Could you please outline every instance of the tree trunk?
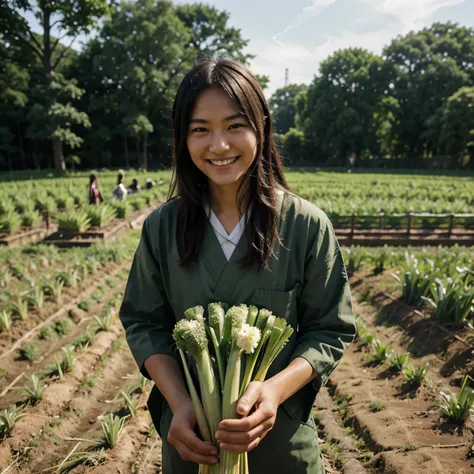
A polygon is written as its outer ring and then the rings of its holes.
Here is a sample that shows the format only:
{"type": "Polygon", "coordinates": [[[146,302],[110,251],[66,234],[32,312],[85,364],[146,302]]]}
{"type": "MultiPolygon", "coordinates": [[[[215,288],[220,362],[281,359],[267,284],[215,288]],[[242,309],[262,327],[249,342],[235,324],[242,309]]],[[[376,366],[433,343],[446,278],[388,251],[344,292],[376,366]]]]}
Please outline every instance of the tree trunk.
{"type": "Polygon", "coordinates": [[[56,139],[52,139],[52,145],[54,154],[55,162],[55,170],[60,173],[64,172],[66,169],[63,153],[63,146],[62,142],[56,139]]]}
{"type": "Polygon", "coordinates": [[[8,164],[9,172],[10,172],[14,171],[12,169],[12,164],[10,158],[10,154],[7,150],[5,151],[6,155],[7,162],[8,164]]]}
{"type": "Polygon", "coordinates": [[[148,138],[148,133],[146,133],[144,134],[143,143],[143,167],[145,170],[148,169],[148,158],[147,154],[148,138]]]}
{"type": "MultiPolygon", "coordinates": [[[[42,14],[43,12],[43,71],[47,79],[51,80],[52,72],[52,60],[51,37],[51,14],[47,9],[43,9],[42,14]]],[[[54,154],[55,164],[55,171],[62,174],[66,169],[65,161],[64,159],[62,142],[56,139],[52,139],[52,146],[54,154]]]]}
{"type": "Polygon", "coordinates": [[[128,144],[128,140],[126,135],[124,135],[124,147],[125,153],[126,167],[127,169],[130,168],[129,153],[128,144]]]}
{"type": "Polygon", "coordinates": [[[140,168],[140,139],[139,135],[136,139],[136,154],[137,168],[140,168]]]}
{"type": "Polygon", "coordinates": [[[26,169],[26,163],[24,150],[22,134],[20,121],[18,121],[17,125],[20,153],[21,163],[22,169],[26,169]]]}

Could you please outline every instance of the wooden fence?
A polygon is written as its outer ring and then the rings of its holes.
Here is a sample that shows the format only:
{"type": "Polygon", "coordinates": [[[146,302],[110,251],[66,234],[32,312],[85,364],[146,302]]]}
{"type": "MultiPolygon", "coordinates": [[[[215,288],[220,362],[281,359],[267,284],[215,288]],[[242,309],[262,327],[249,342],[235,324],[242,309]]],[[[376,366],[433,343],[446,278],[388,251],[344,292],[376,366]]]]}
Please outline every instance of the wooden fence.
{"type": "Polygon", "coordinates": [[[456,244],[465,245],[474,245],[474,214],[446,214],[410,213],[400,214],[388,214],[382,213],[375,215],[360,215],[356,214],[335,216],[330,218],[339,240],[346,245],[450,245],[456,244]]]}

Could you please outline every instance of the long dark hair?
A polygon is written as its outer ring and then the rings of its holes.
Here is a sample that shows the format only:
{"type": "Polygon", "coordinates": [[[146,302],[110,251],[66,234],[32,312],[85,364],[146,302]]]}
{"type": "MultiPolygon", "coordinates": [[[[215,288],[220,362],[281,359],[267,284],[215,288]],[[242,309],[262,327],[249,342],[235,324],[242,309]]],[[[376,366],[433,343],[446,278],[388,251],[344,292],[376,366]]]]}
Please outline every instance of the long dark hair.
{"type": "Polygon", "coordinates": [[[206,230],[207,220],[203,204],[203,197],[208,193],[207,178],[193,163],[188,150],[186,140],[193,107],[200,94],[208,88],[221,88],[229,95],[239,110],[247,119],[257,138],[257,152],[255,158],[239,188],[237,199],[239,212],[241,212],[246,192],[250,193],[247,208],[253,207],[246,229],[249,244],[247,255],[240,263],[244,266],[250,267],[255,264],[260,268],[268,268],[276,240],[280,241],[278,230],[278,216],[276,188],[289,190],[284,176],[283,167],[274,141],[270,111],[262,89],[254,76],[239,62],[227,59],[213,60],[206,60],[199,61],[187,74],[180,85],[176,95],[172,113],[173,127],[173,175],[167,200],[177,199],[178,216],[176,230],[176,236],[180,259],[177,264],[187,268],[197,261],[206,230]]]}

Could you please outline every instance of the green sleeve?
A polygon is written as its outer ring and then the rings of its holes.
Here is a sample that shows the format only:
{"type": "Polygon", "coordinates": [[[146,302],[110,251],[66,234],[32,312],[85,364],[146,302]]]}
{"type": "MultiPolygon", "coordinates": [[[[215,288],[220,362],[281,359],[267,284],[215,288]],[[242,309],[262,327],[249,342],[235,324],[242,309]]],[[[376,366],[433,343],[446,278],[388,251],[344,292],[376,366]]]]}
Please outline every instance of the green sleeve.
{"type": "Polygon", "coordinates": [[[165,354],[177,358],[176,354],[171,348],[174,342],[172,335],[175,319],[165,294],[159,262],[159,257],[152,244],[151,236],[158,240],[159,232],[159,209],[147,218],[144,223],[140,241],[134,257],[120,311],[120,319],[125,330],[127,342],[142,374],[148,378],[150,377],[143,364],[146,359],[154,354],[165,354]]]}
{"type": "Polygon", "coordinates": [[[315,370],[317,375],[313,383],[314,388],[317,392],[326,383],[329,376],[336,367],[347,348],[354,339],[356,332],[355,319],[353,314],[349,283],[340,248],[331,224],[325,214],[321,213],[313,241],[309,240],[309,248],[307,252],[305,264],[304,279],[298,305],[298,321],[297,344],[291,356],[291,360],[297,357],[302,357],[308,361],[315,370]]]}

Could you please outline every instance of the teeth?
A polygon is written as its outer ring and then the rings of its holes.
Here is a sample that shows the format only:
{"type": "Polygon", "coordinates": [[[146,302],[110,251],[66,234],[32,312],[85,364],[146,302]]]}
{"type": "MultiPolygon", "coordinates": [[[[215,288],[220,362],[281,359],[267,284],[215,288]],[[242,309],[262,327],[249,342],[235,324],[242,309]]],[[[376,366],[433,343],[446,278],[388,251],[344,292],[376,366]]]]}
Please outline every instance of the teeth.
{"type": "Polygon", "coordinates": [[[225,166],[234,162],[235,160],[236,162],[237,157],[234,158],[226,160],[212,161],[211,159],[211,163],[216,166],[225,166]]]}

